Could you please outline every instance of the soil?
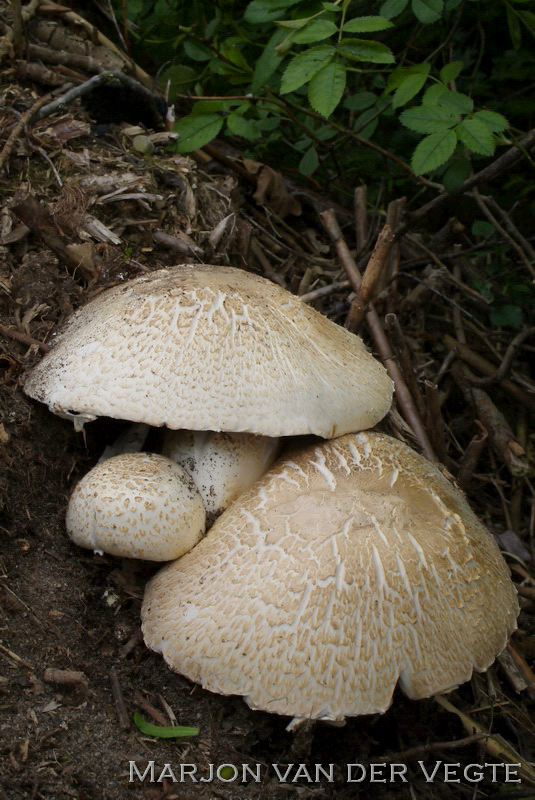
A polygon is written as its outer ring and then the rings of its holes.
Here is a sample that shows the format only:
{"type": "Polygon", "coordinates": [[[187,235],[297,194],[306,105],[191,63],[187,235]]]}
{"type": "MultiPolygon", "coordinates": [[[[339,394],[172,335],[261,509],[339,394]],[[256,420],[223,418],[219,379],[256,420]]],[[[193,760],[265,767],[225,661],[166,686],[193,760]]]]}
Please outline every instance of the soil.
{"type": "MultiPolygon", "coordinates": [[[[160,229],[201,249],[202,260],[243,266],[244,240],[256,223],[277,239],[258,239],[272,260],[254,262],[296,292],[308,268],[303,255],[292,256],[288,228],[269,207],[255,204],[250,186],[213,162],[209,166],[160,151],[148,161],[131,151],[131,139],[118,127],[99,137],[85,111],[78,104],[36,125],[33,134],[50,159],[43,159],[24,133],[18,140],[0,185],[11,208],[31,193],[52,213],[59,236],[68,242],[91,242],[92,259],[83,271],[69,268],[36,236],[21,228],[16,214],[4,211],[0,255],[1,323],[20,338],[4,333],[0,355],[0,496],[1,508],[0,595],[0,800],[100,800],[216,798],[368,797],[391,798],[502,797],[501,788],[527,792],[531,781],[505,784],[505,769],[485,770],[482,782],[473,782],[461,772],[468,763],[502,763],[505,746],[515,748],[527,762],[534,760],[533,690],[517,693],[511,685],[511,671],[496,666],[448,696],[451,703],[504,741],[486,749],[481,740],[449,749],[474,731],[433,699],[413,703],[397,692],[388,714],[349,720],[344,728],[313,724],[295,733],[286,732],[287,719],[249,709],[240,698],[215,696],[168,670],[161,658],[144,647],[140,635],[140,607],[145,583],[157,566],[96,555],[73,546],[65,534],[64,517],[69,492],[121,429],[121,423],[103,419],[87,426],[84,435],[75,433],[72,425],[26,397],[21,388],[25,373],[40,357],[40,347],[72,310],[106,286],[183,259],[155,243],[152,232],[160,229]],[[127,200],[107,204],[89,187],[89,180],[129,172],[135,190],[164,196],[166,200],[127,200]],[[199,727],[199,736],[186,739],[156,739],[142,733],[132,721],[135,710],[152,722],[163,721],[199,727]],[[121,245],[76,237],[89,212],[121,237],[121,245]],[[393,761],[407,765],[406,782],[386,767],[371,776],[370,765],[398,752],[393,761]],[[446,782],[442,769],[428,782],[418,761],[431,771],[437,763],[459,763],[461,771],[446,782]],[[225,770],[209,783],[210,765],[237,765],[240,774],[233,781],[225,770]],[[362,763],[367,771],[363,781],[347,781],[347,764],[362,763]],[[50,669],[84,673],[74,684],[59,682],[50,669]],[[209,237],[228,214],[235,215],[214,247],[209,237]],[[243,764],[260,771],[260,781],[241,777],[243,764]],[[179,782],[181,764],[197,766],[196,783],[188,771],[179,782]],[[67,139],[58,136],[61,130],[79,125],[82,132],[67,139]],[[272,766],[294,764],[283,782],[272,766]],[[118,716],[117,684],[126,708],[126,717],[118,716]],[[59,187],[50,165],[51,158],[64,186],[59,187]]],[[[308,249],[321,283],[344,279],[313,214],[289,217],[291,236],[321,245],[308,249]]],[[[508,528],[490,477],[496,457],[486,455],[470,497],[495,533],[508,528]]],[[[452,434],[467,444],[474,432],[473,417],[458,393],[447,407],[452,434]]],[[[30,108],[36,96],[29,84],[13,84],[4,76],[3,101],[30,108]]],[[[533,603],[526,601],[520,624],[527,661],[535,656],[533,603]]],[[[427,339],[418,339],[413,352],[421,365],[431,358],[435,371],[445,355],[427,339]]],[[[339,322],[348,303],[346,288],[317,306],[339,322]]],[[[415,309],[407,321],[417,338],[422,311],[415,309]]],[[[509,490],[509,475],[501,465],[498,480],[509,490]]],[[[529,522],[526,509],[521,516],[524,534],[529,522]]],[[[497,391],[504,410],[509,401],[497,391]]],[[[350,777],[363,774],[355,767],[350,777]]]]}

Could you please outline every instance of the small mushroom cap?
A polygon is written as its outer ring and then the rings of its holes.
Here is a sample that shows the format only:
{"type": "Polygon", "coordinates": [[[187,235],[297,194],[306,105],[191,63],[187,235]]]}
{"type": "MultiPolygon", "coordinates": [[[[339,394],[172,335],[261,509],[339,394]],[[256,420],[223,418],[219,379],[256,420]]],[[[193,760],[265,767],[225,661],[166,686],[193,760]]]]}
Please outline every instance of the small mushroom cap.
{"type": "Polygon", "coordinates": [[[164,561],[178,558],[195,546],[204,534],[206,523],[204,505],[191,477],[178,464],[161,455],[137,452],[116,455],[98,464],[82,478],[73,491],[67,508],[66,525],[68,534],[75,543],[83,547],[118,556],[156,561],[164,561]]]}
{"type": "Polygon", "coordinates": [[[397,440],[378,433],[361,433],[313,446],[279,462],[220,517],[204,540],[189,555],[161,570],[148,585],[142,611],[144,639],[149,647],[161,653],[172,668],[217,693],[243,695],[251,707],[296,717],[337,720],[347,716],[383,712],[389,707],[397,683],[410,698],[421,698],[448,691],[490,665],[514,629],[519,605],[507,567],[493,538],[475,516],[462,493],[443,476],[439,469],[397,440]]]}
{"type": "Polygon", "coordinates": [[[208,431],[168,431],[165,436],[162,449],[163,454],[180,464],[192,477],[203,499],[208,518],[214,519],[222,513],[234,499],[251,486],[272,464],[277,454],[279,439],[244,433],[228,433],[208,431]]]}
{"type": "Polygon", "coordinates": [[[371,427],[386,414],[391,404],[392,384],[383,366],[369,354],[362,340],[302,303],[297,297],[265,279],[239,269],[201,265],[182,265],[141,277],[102,293],[74,314],[57,337],[51,352],[32,370],[23,388],[32,397],[46,403],[52,411],[83,423],[100,415],[178,429],[248,432],[275,436],[314,433],[325,438],[371,427]]]}

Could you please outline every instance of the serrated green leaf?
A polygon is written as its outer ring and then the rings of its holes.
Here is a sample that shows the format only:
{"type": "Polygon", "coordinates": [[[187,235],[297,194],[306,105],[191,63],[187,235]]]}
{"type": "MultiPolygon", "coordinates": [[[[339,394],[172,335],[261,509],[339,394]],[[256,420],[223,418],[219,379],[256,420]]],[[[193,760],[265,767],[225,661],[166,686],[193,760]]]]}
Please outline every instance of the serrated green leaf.
{"type": "Polygon", "coordinates": [[[189,736],[195,736],[199,734],[199,727],[171,726],[161,726],[153,724],[145,720],[143,716],[138,712],[134,712],[134,721],[138,729],[143,733],[151,737],[164,738],[177,738],[189,736]]]}
{"type": "Polygon", "coordinates": [[[502,132],[509,128],[509,122],[502,114],[485,109],[474,113],[474,119],[478,119],[484,122],[491,132],[502,132]]]}
{"type": "Polygon", "coordinates": [[[282,17],[286,14],[288,8],[302,1],[300,0],[252,0],[245,10],[244,17],[245,21],[251,24],[256,24],[273,21],[282,17]]]}
{"type": "Polygon", "coordinates": [[[432,171],[443,164],[450,158],[454,151],[457,143],[457,137],[453,131],[449,130],[433,133],[427,136],[420,142],[416,148],[411,161],[411,165],[414,171],[418,175],[432,171]]]}
{"type": "Polygon", "coordinates": [[[356,33],[366,33],[380,31],[393,27],[393,23],[384,17],[378,16],[366,16],[362,17],[358,17],[347,21],[343,27],[343,32],[356,33]]]}
{"type": "Polygon", "coordinates": [[[512,43],[515,50],[520,48],[522,36],[519,18],[511,6],[507,4],[506,7],[507,18],[509,31],[512,43]]]}
{"type": "Polygon", "coordinates": [[[324,19],[315,19],[310,22],[301,30],[294,34],[293,39],[294,43],[302,44],[311,43],[325,39],[335,34],[338,30],[337,26],[331,21],[324,19]]]}
{"type": "Polygon", "coordinates": [[[394,18],[400,14],[404,11],[408,4],[409,0],[387,0],[383,4],[380,9],[380,14],[384,17],[390,19],[394,18]]]}
{"type": "Polygon", "coordinates": [[[501,327],[507,327],[516,330],[521,329],[523,322],[523,311],[519,306],[513,305],[504,305],[491,311],[490,318],[492,324],[501,327]]]}
{"type": "Polygon", "coordinates": [[[255,121],[248,119],[237,113],[231,113],[226,119],[228,130],[233,134],[246,139],[250,141],[254,141],[260,137],[260,132],[255,121]]]}
{"type": "Polygon", "coordinates": [[[298,168],[301,174],[307,176],[311,175],[315,172],[319,165],[319,159],[315,148],[311,147],[303,156],[300,161],[298,168]]]}
{"type": "Polygon", "coordinates": [[[284,38],[286,34],[284,30],[276,30],[269,40],[257,62],[255,67],[251,89],[252,93],[256,94],[260,89],[271,77],[277,69],[282,60],[283,56],[277,52],[276,47],[284,38]]]}
{"type": "Polygon", "coordinates": [[[344,92],[346,81],[346,69],[341,60],[335,59],[325,66],[311,79],[308,90],[308,98],[312,108],[325,117],[329,117],[330,115],[338,105],[344,92]]]}
{"type": "Polygon", "coordinates": [[[487,125],[480,120],[473,118],[463,120],[455,129],[458,137],[470,150],[484,156],[491,156],[494,152],[496,144],[494,138],[487,125]]]}
{"type": "Polygon", "coordinates": [[[438,105],[455,113],[467,114],[473,111],[474,104],[471,98],[464,94],[446,89],[447,90],[441,93],[440,94],[437,101],[438,105]]]}
{"type": "Polygon", "coordinates": [[[442,181],[447,191],[452,192],[458,189],[470,176],[472,171],[471,162],[467,159],[461,156],[455,156],[442,177],[442,181]]]}
{"type": "Polygon", "coordinates": [[[409,76],[416,75],[423,75],[427,76],[430,72],[431,66],[429,63],[421,63],[408,68],[399,68],[391,72],[388,78],[385,90],[385,94],[388,94],[402,85],[409,76]]]}
{"type": "Polygon", "coordinates": [[[422,101],[424,105],[434,106],[438,105],[440,101],[440,97],[445,94],[449,91],[445,85],[441,84],[435,83],[426,90],[423,96],[422,101]]]}
{"type": "Polygon", "coordinates": [[[196,102],[192,112],[191,111],[190,117],[218,112],[226,108],[227,104],[222,100],[201,100],[196,102]]]}
{"type": "Polygon", "coordinates": [[[400,120],[404,126],[416,132],[425,134],[437,132],[451,128],[455,125],[460,122],[460,116],[451,113],[446,110],[436,107],[421,105],[404,111],[400,116],[400,120]]]}
{"type": "Polygon", "coordinates": [[[418,20],[424,24],[431,24],[439,20],[442,15],[443,7],[443,0],[412,0],[412,10],[418,20]]]}
{"type": "Polygon", "coordinates": [[[328,2],[323,2],[322,5],[323,9],[327,10],[328,11],[341,12],[342,9],[341,6],[334,3],[328,2]]]}
{"type": "Polygon", "coordinates": [[[377,96],[371,92],[363,91],[347,98],[344,102],[344,108],[351,110],[364,110],[375,104],[377,100],[377,96]]]}
{"type": "Polygon", "coordinates": [[[440,71],[440,77],[441,81],[446,84],[456,79],[461,72],[464,66],[463,61],[455,61],[450,63],[443,67],[440,71]]]}
{"type": "Polygon", "coordinates": [[[340,54],[351,60],[364,61],[375,63],[391,63],[395,61],[394,57],[390,49],[382,43],[370,40],[351,38],[340,40],[337,50],[340,54]]]}
{"type": "Polygon", "coordinates": [[[174,125],[174,131],[180,135],[180,139],[177,145],[177,149],[179,153],[188,153],[200,148],[209,142],[218,135],[223,125],[223,117],[215,114],[205,114],[203,115],[192,115],[184,117],[174,125]]]}
{"type": "Polygon", "coordinates": [[[332,60],[336,49],[332,46],[326,45],[323,45],[307,50],[293,58],[284,73],[281,84],[281,94],[285,94],[296,90],[306,83],[321,69],[332,60]]]}
{"type": "Polygon", "coordinates": [[[408,77],[406,79],[395,92],[393,96],[392,105],[395,108],[403,106],[418,94],[418,93],[423,87],[427,80],[427,75],[416,74],[408,77]]]}

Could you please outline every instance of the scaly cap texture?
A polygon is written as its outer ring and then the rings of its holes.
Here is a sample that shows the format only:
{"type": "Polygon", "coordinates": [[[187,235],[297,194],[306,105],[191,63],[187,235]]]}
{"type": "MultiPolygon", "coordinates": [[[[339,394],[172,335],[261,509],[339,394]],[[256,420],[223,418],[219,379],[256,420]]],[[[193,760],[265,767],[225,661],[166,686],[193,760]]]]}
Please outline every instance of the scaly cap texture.
{"type": "Polygon", "coordinates": [[[83,547],[118,556],[157,561],[165,561],[178,558],[197,544],[205,532],[206,516],[202,499],[192,479],[182,467],[164,456],[148,453],[137,452],[116,455],[97,465],[81,479],[73,491],[67,508],[66,525],[68,534],[75,543],[83,547]]]}
{"type": "Polygon", "coordinates": [[[176,429],[248,432],[274,436],[313,433],[326,438],[371,427],[389,411],[393,386],[383,366],[369,354],[361,339],[334,323],[270,281],[236,268],[184,265],[143,276],[102,293],[71,316],[51,350],[31,372],[24,387],[27,394],[47,404],[53,412],[76,419],[81,423],[102,415],[176,429]]]}
{"type": "Polygon", "coordinates": [[[503,648],[514,627],[519,604],[507,567],[492,536],[474,515],[463,494],[442,475],[438,468],[395,439],[379,433],[359,433],[311,447],[278,463],[225,511],[202,542],[190,554],[161,570],[147,587],[142,613],[144,637],[148,646],[161,653],[172,668],[217,693],[243,695],[251,707],[296,717],[337,720],[347,716],[386,711],[397,683],[410,698],[421,698],[446,691],[469,679],[473,670],[484,671],[503,648]]]}

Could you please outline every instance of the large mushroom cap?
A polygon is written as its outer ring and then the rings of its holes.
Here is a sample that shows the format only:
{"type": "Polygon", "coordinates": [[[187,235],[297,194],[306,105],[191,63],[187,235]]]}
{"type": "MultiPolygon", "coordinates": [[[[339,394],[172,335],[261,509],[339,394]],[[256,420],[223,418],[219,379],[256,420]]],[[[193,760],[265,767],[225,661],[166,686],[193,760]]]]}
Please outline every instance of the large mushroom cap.
{"type": "Polygon", "coordinates": [[[328,719],[386,711],[397,683],[410,698],[422,698],[449,690],[490,665],[514,629],[518,608],[515,589],[494,539],[474,515],[463,495],[430,463],[395,439],[379,433],[361,433],[313,446],[275,466],[222,515],[207,536],[190,554],[161,570],[147,587],[142,614],[145,640],[174,669],[216,693],[243,695],[251,707],[297,717],[328,719]]]}
{"type": "Polygon", "coordinates": [[[205,531],[206,515],[202,499],[192,479],[181,466],[161,455],[137,452],[116,455],[100,463],[82,478],[73,491],[67,508],[66,525],[69,536],[80,546],[118,556],[157,561],[177,559],[197,544],[205,531]]]}
{"type": "Polygon", "coordinates": [[[389,411],[393,387],[382,365],[371,356],[360,339],[301,302],[298,298],[267,280],[235,268],[185,265],[152,273],[102,293],[71,317],[50,351],[30,374],[24,387],[27,394],[47,404],[56,413],[86,421],[102,415],[176,429],[244,431],[272,436],[313,433],[326,437],[371,427],[389,411]]]}

